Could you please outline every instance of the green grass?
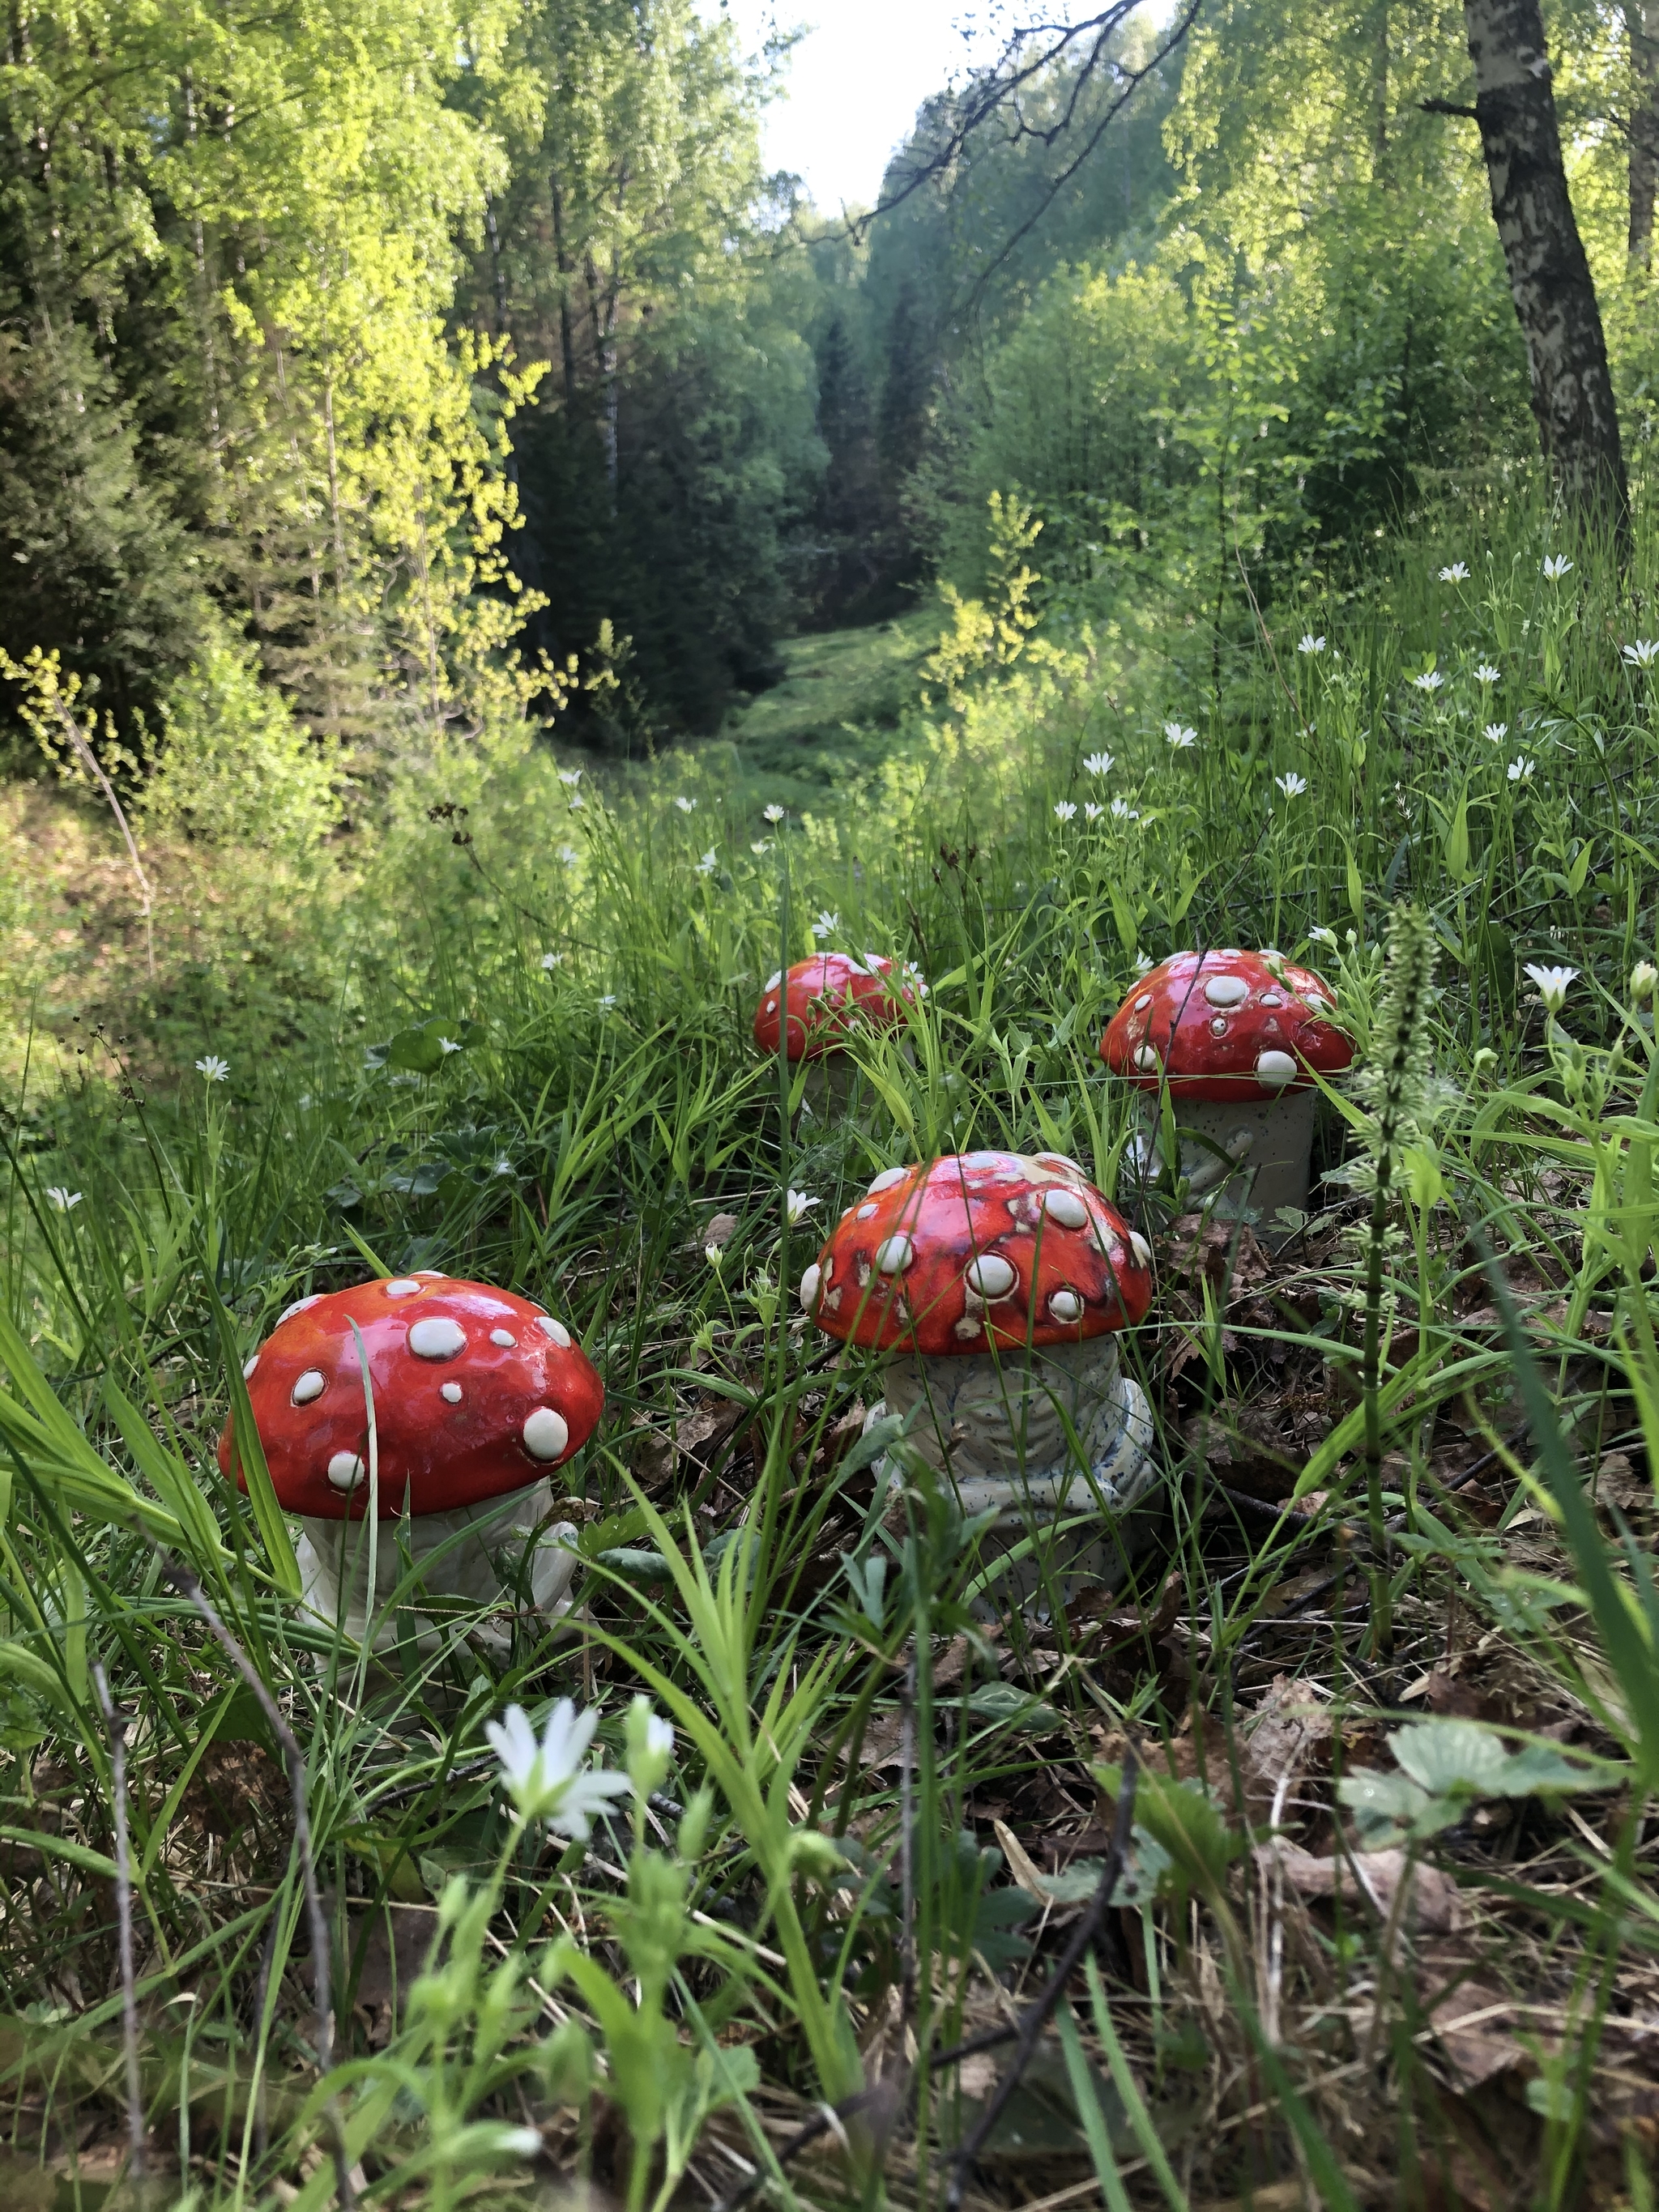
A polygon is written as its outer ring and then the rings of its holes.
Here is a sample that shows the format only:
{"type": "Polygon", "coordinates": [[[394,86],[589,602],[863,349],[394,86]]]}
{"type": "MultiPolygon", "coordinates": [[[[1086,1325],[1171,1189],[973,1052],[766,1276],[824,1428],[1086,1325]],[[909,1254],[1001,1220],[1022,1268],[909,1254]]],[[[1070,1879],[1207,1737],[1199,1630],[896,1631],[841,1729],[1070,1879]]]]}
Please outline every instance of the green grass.
{"type": "Polygon", "coordinates": [[[921,666],[941,632],[940,611],[929,604],[904,617],[864,628],[814,634],[788,641],[782,649],[787,673],[778,685],[748,702],[730,716],[720,739],[734,745],[744,787],[793,809],[821,809],[853,779],[871,773],[888,754],[920,688],[921,666]]]}
{"type": "Polygon", "coordinates": [[[872,2093],[801,2165],[800,2202],[935,2202],[975,2079],[902,2068],[997,2024],[1040,1984],[1079,1886],[1044,1848],[1097,1845],[1134,1747],[1137,1883],[975,2189],[1010,2204],[1078,2183],[1115,2203],[1203,2203],[1310,2172],[1328,2202],[1644,2203],[1644,2050],[1659,1893],[1644,1820],[1655,1777],[1653,1537],[1659,1382],[1648,1279],[1659,1077],[1632,965],[1656,956],[1654,681],[1621,650],[1643,635],[1653,532],[1627,584],[1580,546],[1567,579],[1545,580],[1541,518],[1496,505],[1447,542],[1430,532],[1341,607],[1293,604],[1226,643],[1218,696],[1173,657],[1110,674],[1079,647],[969,669],[928,717],[886,713],[924,629],[802,641],[788,692],[831,694],[817,724],[781,692],[754,702],[737,738],[752,780],[678,756],[647,777],[561,786],[546,749],[435,764],[317,939],[333,975],[298,1042],[236,1036],[225,1083],[158,1063],[125,1083],[110,1059],[6,1102],[0,1404],[0,1849],[8,1853],[0,2052],[16,2155],[65,2178],[111,2172],[125,2140],[110,1754],[92,1668],[126,1714],[140,2077],[161,2201],[323,2205],[333,2184],[288,1795],[265,1718],[160,1557],[185,1556],[303,1745],[319,1877],[336,1935],[337,2110],[378,2203],[513,2202],[589,2176],[632,2204],[708,2202],[831,2100],[872,2093]],[[1433,938],[1430,1072],[1384,1127],[1357,1091],[1329,1103],[1319,1212],[1276,1260],[1164,1188],[1148,1210],[1158,1295],[1126,1354],[1155,1404],[1170,1520],[1133,1588],[981,1627],[966,1601],[985,1564],[950,1494],[920,1472],[890,1501],[855,1442],[878,1368],[817,1336],[791,1293],[827,1225],[884,1165],[975,1145],[1070,1152],[1110,1192],[1129,1115],[1096,1049],[1138,961],[1196,943],[1272,942],[1325,969],[1370,1052],[1391,906],[1410,896],[1433,938]],[[606,1419],[568,1477],[586,1561],[583,1620],[365,1657],[295,1614],[255,1516],[213,1461],[242,1361],[298,1295],[418,1267],[510,1285],[564,1316],[605,1377],[606,1419]],[[918,959],[933,985],[903,1054],[870,1046],[858,1113],[789,1121],[748,1039],[757,993],[823,915],[830,942],[918,959]],[[580,1844],[514,1820],[481,1733],[508,1702],[597,1704],[608,1763],[635,1757],[626,1716],[642,1689],[677,1729],[659,1796],[580,1844]],[[849,806],[834,775],[776,786],[762,771],[854,701],[872,733],[849,806]],[[1297,1888],[1340,1842],[1403,1853],[1419,1903],[1327,1868],[1323,1899],[1297,1888]],[[1449,2022],[1462,1985],[1505,2064],[1479,2084],[1449,2022]],[[1523,972],[1541,960],[1581,971],[1552,1022],[1523,972]],[[1395,1197],[1376,1222],[1364,1170],[1383,1148],[1395,1197]],[[428,806],[465,794],[467,845],[428,806]],[[1366,1396],[1382,1426],[1367,1516],[1366,1396]],[[1291,1858],[1256,1860],[1275,1814],[1291,1858]],[[534,2167],[502,2130],[537,2125],[534,2167]]]}

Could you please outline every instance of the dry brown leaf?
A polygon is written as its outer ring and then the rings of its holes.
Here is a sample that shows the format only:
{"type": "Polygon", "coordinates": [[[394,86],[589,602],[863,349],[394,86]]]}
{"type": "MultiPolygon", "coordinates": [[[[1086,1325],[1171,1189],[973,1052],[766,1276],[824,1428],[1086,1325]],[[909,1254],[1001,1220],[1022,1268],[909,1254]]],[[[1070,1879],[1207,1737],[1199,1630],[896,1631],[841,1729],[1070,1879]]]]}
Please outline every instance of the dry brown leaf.
{"type": "MultiPolygon", "coordinates": [[[[1393,1916],[1401,1881],[1407,1870],[1407,1853],[1395,1848],[1328,1857],[1318,1856],[1281,1841],[1255,1847],[1257,1861],[1270,1866],[1276,1853],[1286,1882],[1302,1897],[1314,1899],[1341,1895],[1351,1901],[1361,1893],[1384,1922],[1393,1916]]],[[[1456,1885],[1438,1868],[1420,1862],[1413,1869],[1411,1893],[1401,1917],[1409,1929],[1420,1934],[1450,1934],[1461,1925],[1462,1911],[1456,1885]]]]}
{"type": "Polygon", "coordinates": [[[993,1821],[993,1832],[1007,1863],[1012,1877],[1022,1890],[1045,1906],[1053,1902],[1052,1894],[1044,1886],[1038,1869],[1018,1838],[1004,1821],[999,1819],[993,1821]]]}
{"type": "Polygon", "coordinates": [[[1431,2006],[1429,2015],[1443,2052],[1465,2087],[1475,2087],[1527,2059],[1525,2049],[1501,2027],[1510,2013],[1509,1999],[1489,1986],[1468,1980],[1459,1982],[1431,2006]]]}
{"type": "Polygon", "coordinates": [[[702,1239],[704,1249],[720,1249],[729,1242],[739,1225],[738,1217],[725,1211],[714,1214],[706,1226],[702,1239]]]}
{"type": "Polygon", "coordinates": [[[1243,1775],[1247,1809],[1252,1818],[1270,1818],[1282,1782],[1287,1797],[1294,1793],[1297,1782],[1312,1764],[1325,1760],[1331,1735],[1332,1721],[1317,1686],[1280,1674],[1267,1686],[1245,1741],[1243,1775]]]}

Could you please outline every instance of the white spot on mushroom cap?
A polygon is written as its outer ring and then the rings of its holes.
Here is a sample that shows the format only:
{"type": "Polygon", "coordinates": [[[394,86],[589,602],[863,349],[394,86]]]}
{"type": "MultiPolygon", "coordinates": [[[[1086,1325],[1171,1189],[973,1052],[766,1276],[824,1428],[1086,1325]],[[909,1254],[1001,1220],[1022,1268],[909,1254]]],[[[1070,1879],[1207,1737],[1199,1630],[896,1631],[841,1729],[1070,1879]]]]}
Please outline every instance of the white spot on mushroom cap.
{"type": "Polygon", "coordinates": [[[412,1278],[389,1279],[385,1285],[385,1296],[394,1298],[401,1298],[419,1293],[422,1286],[420,1281],[412,1278]]]}
{"type": "Polygon", "coordinates": [[[453,1382],[448,1382],[441,1386],[440,1394],[444,1401],[452,1405],[462,1402],[463,1394],[461,1385],[453,1382]]]}
{"type": "Polygon", "coordinates": [[[1298,1073],[1298,1065],[1292,1054],[1274,1049],[1267,1049],[1258,1054],[1255,1072],[1259,1079],[1267,1084],[1281,1085],[1294,1081],[1298,1073]]]}
{"type": "Polygon", "coordinates": [[[568,1448],[569,1439],[568,1425],[562,1417],[551,1407],[543,1407],[533,1410],[525,1421],[521,1433],[526,1448],[533,1458],[542,1462],[550,1462],[560,1458],[568,1448]]]}
{"type": "Polygon", "coordinates": [[[873,1218],[879,1209],[874,1203],[866,1202],[856,1208],[856,1217],[860,1221],[873,1218]]]}
{"type": "Polygon", "coordinates": [[[302,1373],[295,1382],[291,1393],[291,1402],[297,1407],[310,1403],[321,1395],[325,1387],[326,1378],[320,1370],[312,1369],[302,1373]]]}
{"type": "Polygon", "coordinates": [[[1143,1012],[1152,1004],[1152,994],[1144,992],[1134,1002],[1135,1012],[1143,1012]]]}
{"type": "Polygon", "coordinates": [[[775,998],[769,998],[766,1002],[765,1008],[766,1012],[769,1014],[776,1010],[778,1002],[775,998]]]}
{"type": "Polygon", "coordinates": [[[781,969],[774,972],[768,981],[765,988],[769,992],[776,989],[781,980],[782,972],[781,969]]]}
{"type": "Polygon", "coordinates": [[[513,1347],[517,1340],[512,1333],[504,1328],[497,1328],[491,1331],[489,1340],[492,1345],[504,1348],[513,1347]]]}
{"type": "Polygon", "coordinates": [[[868,1194],[872,1197],[890,1188],[905,1180],[909,1170],[902,1167],[894,1167],[883,1171],[873,1178],[869,1187],[868,1194]]]}
{"type": "Polygon", "coordinates": [[[1079,1229],[1086,1225],[1089,1219],[1089,1209],[1080,1194],[1066,1188],[1051,1187],[1043,1192],[1042,1199],[1042,1210],[1048,1218],[1066,1228],[1079,1229]]]}
{"type": "Polygon", "coordinates": [[[326,1470],[327,1480],[335,1489],[343,1492],[350,1492],[362,1479],[365,1471],[364,1461],[353,1452],[343,1450],[333,1455],[328,1462],[326,1470]]]}
{"type": "Polygon", "coordinates": [[[1139,1231],[1131,1231],[1129,1237],[1130,1248],[1135,1260],[1143,1267],[1149,1266],[1152,1256],[1151,1247],[1146,1239],[1139,1231]]]}
{"type": "Polygon", "coordinates": [[[251,1380],[259,1364],[259,1356],[257,1352],[245,1362],[242,1370],[243,1379],[246,1381],[251,1380]]]}
{"type": "Polygon", "coordinates": [[[1228,1035],[1230,1024],[1223,1016],[1218,1015],[1212,1018],[1208,1025],[1212,1034],[1218,1038],[1228,1035]]]}
{"type": "Polygon", "coordinates": [[[1063,1288],[1055,1291],[1048,1300],[1048,1313],[1054,1321],[1063,1325],[1074,1323],[1082,1318],[1085,1309],[1085,1302],[1082,1297],[1073,1290],[1063,1288]]]}
{"type": "Polygon", "coordinates": [[[799,1304],[810,1314],[816,1305],[822,1285],[822,1273],[818,1265],[815,1262],[805,1269],[800,1279],[799,1289],[799,1304]]]}
{"type": "Polygon", "coordinates": [[[1054,1152],[1043,1152],[1035,1156],[1038,1164],[1046,1166],[1057,1167],[1079,1176],[1083,1176],[1084,1170],[1079,1164],[1068,1157],[1054,1152]]]}
{"type": "Polygon", "coordinates": [[[965,1271],[965,1279],[969,1288],[981,1297],[992,1300],[1004,1297],[1013,1287],[1017,1279],[1015,1268],[1000,1255],[988,1254],[977,1258],[965,1271]]]}
{"type": "Polygon", "coordinates": [[[277,1327],[295,1316],[307,1310],[320,1301],[322,1293],[313,1293],[289,1304],[278,1317],[277,1327]]]}
{"type": "Polygon", "coordinates": [[[407,1337],[408,1348],[415,1356],[424,1359],[435,1360],[451,1358],[464,1349],[466,1343],[465,1331],[453,1319],[444,1316],[428,1316],[410,1326],[407,1337]]]}
{"type": "Polygon", "coordinates": [[[1133,1054],[1133,1065],[1143,1073],[1152,1073],[1157,1071],[1160,1065],[1159,1057],[1156,1049],[1150,1043],[1142,1043],[1133,1054]]]}
{"type": "Polygon", "coordinates": [[[878,1248],[875,1255],[875,1263],[878,1269],[884,1274],[896,1274],[902,1272],[911,1265],[915,1257],[915,1243],[908,1236],[898,1235],[885,1239],[878,1248]]]}
{"type": "Polygon", "coordinates": [[[538,1325],[559,1349],[568,1349],[572,1341],[569,1331],[562,1323],[548,1315],[538,1315],[537,1318],[538,1325]]]}
{"type": "Polygon", "coordinates": [[[1249,995],[1250,986],[1244,977],[1231,975],[1218,975],[1208,978],[1204,984],[1204,995],[1210,1005],[1218,1007],[1230,1007],[1242,1003],[1249,995]]]}

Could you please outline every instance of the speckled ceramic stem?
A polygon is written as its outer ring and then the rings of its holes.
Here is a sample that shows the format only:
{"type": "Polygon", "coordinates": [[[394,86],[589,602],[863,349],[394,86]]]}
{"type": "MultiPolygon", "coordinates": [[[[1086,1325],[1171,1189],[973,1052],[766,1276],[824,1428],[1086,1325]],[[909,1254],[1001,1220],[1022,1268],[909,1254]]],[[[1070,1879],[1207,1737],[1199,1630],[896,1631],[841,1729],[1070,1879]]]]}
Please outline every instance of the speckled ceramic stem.
{"type": "MultiPolygon", "coordinates": [[[[1281,1207],[1306,1208],[1317,1095],[1311,1088],[1290,1091],[1273,1099],[1235,1102],[1177,1098],[1172,1103],[1176,1128],[1209,1139],[1207,1146],[1182,1137],[1180,1167],[1196,1199],[1220,1187],[1214,1210],[1233,1215],[1247,1204],[1257,1214],[1264,1243],[1279,1243],[1288,1233],[1273,1218],[1281,1207]],[[1211,1146],[1218,1146],[1225,1159],[1218,1158],[1211,1146]]],[[[1134,1141],[1133,1161],[1149,1182],[1158,1174],[1160,1101],[1156,1093],[1146,1093],[1140,1105],[1141,1132],[1134,1141]]]]}
{"type": "MultiPolygon", "coordinates": [[[[514,1493],[471,1507],[415,1516],[408,1523],[408,1549],[411,1565],[432,1562],[408,1604],[421,1619],[420,1639],[424,1648],[437,1636],[436,1616],[489,1605],[515,1606],[517,1589],[526,1586],[531,1607],[552,1620],[568,1611],[578,1560],[572,1523],[548,1523],[554,1504],[551,1485],[545,1479],[514,1493]],[[523,1548],[535,1540],[527,1579],[520,1583],[523,1548]]],[[[295,1553],[302,1575],[301,1605],[333,1628],[343,1615],[345,1635],[361,1644],[369,1632],[369,1543],[363,1522],[303,1516],[295,1553]]],[[[400,1522],[385,1520],[379,1524],[374,1562],[374,1647],[385,1650],[395,1634],[393,1620],[385,1609],[406,1571],[399,1549],[400,1522]]]]}
{"type": "MultiPolygon", "coordinates": [[[[868,1418],[889,1414],[908,1419],[907,1441],[930,1465],[951,1476],[964,1515],[996,1511],[987,1548],[994,1551],[1072,1517],[1092,1516],[1096,1528],[1071,1532],[1053,1565],[1069,1581],[1082,1573],[1110,1579],[1119,1559],[1125,1517],[1147,1499],[1158,1483],[1150,1408],[1140,1386],[1122,1373],[1116,1340],[1107,1335],[1074,1345],[987,1355],[895,1358],[884,1370],[884,1398],[868,1418]]],[[[1027,1597],[1041,1578],[1034,1568],[1015,1576],[1012,1594],[1027,1597]]],[[[877,1469],[896,1478],[899,1470],[884,1460],[877,1469]]]]}

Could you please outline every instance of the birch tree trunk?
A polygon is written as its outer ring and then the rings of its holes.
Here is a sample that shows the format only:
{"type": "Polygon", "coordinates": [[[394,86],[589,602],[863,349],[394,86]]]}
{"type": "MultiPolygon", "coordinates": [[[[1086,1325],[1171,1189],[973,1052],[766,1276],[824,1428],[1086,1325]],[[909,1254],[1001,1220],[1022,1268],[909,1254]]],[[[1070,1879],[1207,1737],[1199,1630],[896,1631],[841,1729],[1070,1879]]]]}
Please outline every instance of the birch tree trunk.
{"type": "Polygon", "coordinates": [[[1629,537],[1628,492],[1599,304],[1571,202],[1563,161],[1539,0],[1464,0],[1466,30],[1476,82],[1475,118],[1480,126],[1494,216],[1530,365],[1531,400],[1543,451],[1567,504],[1583,519],[1612,529],[1622,548],[1629,537]]]}
{"type": "Polygon", "coordinates": [[[1628,182],[1628,249],[1632,261],[1644,268],[1650,264],[1656,198],[1659,193],[1659,0],[1626,0],[1625,16],[1629,45],[1631,112],[1629,128],[1628,182]]]}

